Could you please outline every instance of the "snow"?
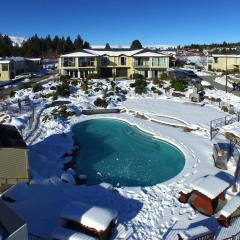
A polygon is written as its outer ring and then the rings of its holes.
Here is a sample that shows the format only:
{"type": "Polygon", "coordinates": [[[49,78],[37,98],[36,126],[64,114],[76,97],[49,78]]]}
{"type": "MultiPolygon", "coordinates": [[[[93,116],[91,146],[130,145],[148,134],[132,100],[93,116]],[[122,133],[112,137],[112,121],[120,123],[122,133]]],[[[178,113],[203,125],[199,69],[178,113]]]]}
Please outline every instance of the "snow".
{"type": "Polygon", "coordinates": [[[75,178],[74,178],[72,174],[68,171],[67,173],[62,173],[61,178],[61,180],[67,182],[67,183],[76,184],[75,178]]]}
{"type": "Polygon", "coordinates": [[[221,215],[227,218],[231,216],[240,206],[240,195],[237,195],[235,196],[223,207],[219,213],[219,215],[221,215]]]}
{"type": "Polygon", "coordinates": [[[93,54],[91,54],[83,51],[81,52],[77,52],[66,54],[60,56],[62,57],[93,57],[97,55],[93,54]]]}
{"type": "Polygon", "coordinates": [[[110,223],[116,219],[118,214],[116,210],[110,209],[94,206],[93,206],[78,202],[71,202],[64,208],[61,214],[61,217],[67,220],[71,220],[79,223],[86,227],[94,229],[99,232],[101,231],[105,231],[109,227],[110,223]]]}
{"type": "Polygon", "coordinates": [[[17,46],[21,46],[23,43],[23,42],[27,40],[25,37],[15,36],[9,36],[9,37],[11,40],[14,46],[19,45],[17,46]]]}
{"type": "Polygon", "coordinates": [[[202,82],[201,80],[201,85],[205,87],[211,86],[211,84],[207,81],[203,80],[202,82]]]}
{"type": "Polygon", "coordinates": [[[183,240],[193,240],[199,237],[201,237],[207,234],[210,234],[211,232],[207,227],[203,226],[197,226],[199,227],[192,228],[183,232],[180,233],[180,237],[181,236],[183,240]]]}
{"type": "Polygon", "coordinates": [[[96,240],[96,238],[92,237],[80,232],[72,231],[72,230],[61,227],[57,227],[52,234],[52,238],[54,239],[63,240],[96,240]]]}
{"type": "Polygon", "coordinates": [[[211,199],[213,199],[220,195],[222,193],[228,188],[230,187],[230,183],[220,178],[215,176],[210,175],[202,178],[201,181],[194,185],[193,190],[195,190],[203,194],[211,199]]]}
{"type": "Polygon", "coordinates": [[[133,56],[138,57],[163,57],[168,56],[166,54],[162,54],[154,52],[144,52],[142,53],[138,53],[133,56]]]}
{"type": "Polygon", "coordinates": [[[107,50],[103,50],[105,51],[99,50],[85,49],[83,50],[92,54],[94,54],[98,56],[108,55],[109,56],[119,56],[123,55],[128,56],[132,56],[143,50],[144,49],[132,50],[119,51],[107,50]]]}

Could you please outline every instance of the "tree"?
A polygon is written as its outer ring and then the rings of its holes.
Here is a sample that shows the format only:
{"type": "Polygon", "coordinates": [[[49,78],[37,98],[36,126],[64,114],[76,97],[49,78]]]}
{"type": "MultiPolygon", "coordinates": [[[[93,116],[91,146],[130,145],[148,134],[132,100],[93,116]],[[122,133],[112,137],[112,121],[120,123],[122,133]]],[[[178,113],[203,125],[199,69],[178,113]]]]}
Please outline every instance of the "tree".
{"type": "Polygon", "coordinates": [[[108,43],[106,43],[105,48],[107,50],[111,50],[110,44],[108,43]]]}
{"type": "Polygon", "coordinates": [[[74,50],[74,46],[72,41],[70,37],[67,37],[67,38],[64,44],[64,52],[68,53],[74,50]]]}
{"type": "Polygon", "coordinates": [[[78,35],[74,42],[74,46],[75,50],[82,49],[83,48],[83,44],[84,42],[82,38],[81,39],[80,35],[78,35]]]}
{"type": "Polygon", "coordinates": [[[11,39],[7,36],[5,35],[1,35],[0,33],[0,56],[6,57],[7,56],[11,56],[13,51],[13,47],[11,39]]]}
{"type": "Polygon", "coordinates": [[[143,47],[140,41],[138,40],[134,40],[132,43],[130,48],[133,50],[142,49],[143,47]]]}
{"type": "Polygon", "coordinates": [[[86,49],[90,49],[91,47],[89,42],[85,41],[83,45],[83,48],[86,49]]]}

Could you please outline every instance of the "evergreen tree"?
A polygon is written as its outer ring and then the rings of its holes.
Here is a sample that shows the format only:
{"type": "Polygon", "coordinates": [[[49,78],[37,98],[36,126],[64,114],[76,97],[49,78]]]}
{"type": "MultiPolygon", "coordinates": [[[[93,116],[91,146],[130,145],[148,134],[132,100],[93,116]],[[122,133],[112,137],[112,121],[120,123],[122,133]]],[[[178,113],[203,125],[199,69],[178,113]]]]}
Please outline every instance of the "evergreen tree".
{"type": "Polygon", "coordinates": [[[72,41],[70,37],[68,36],[65,42],[64,43],[64,52],[68,53],[74,50],[74,46],[72,41]]]}
{"type": "Polygon", "coordinates": [[[89,42],[85,41],[83,45],[83,48],[86,49],[90,49],[91,47],[89,42]]]}
{"type": "Polygon", "coordinates": [[[142,49],[143,47],[140,41],[138,40],[134,40],[132,43],[130,49],[131,47],[131,51],[132,50],[142,49]]]}
{"type": "Polygon", "coordinates": [[[109,44],[110,43],[106,43],[105,48],[107,50],[111,50],[111,48],[109,44]]]}
{"type": "Polygon", "coordinates": [[[82,38],[81,39],[80,35],[78,35],[74,42],[74,46],[75,50],[82,49],[83,47],[84,42],[82,38]]]}
{"type": "Polygon", "coordinates": [[[12,56],[13,51],[13,47],[11,39],[7,36],[5,35],[1,35],[0,33],[0,55],[1,57],[12,56]]]}

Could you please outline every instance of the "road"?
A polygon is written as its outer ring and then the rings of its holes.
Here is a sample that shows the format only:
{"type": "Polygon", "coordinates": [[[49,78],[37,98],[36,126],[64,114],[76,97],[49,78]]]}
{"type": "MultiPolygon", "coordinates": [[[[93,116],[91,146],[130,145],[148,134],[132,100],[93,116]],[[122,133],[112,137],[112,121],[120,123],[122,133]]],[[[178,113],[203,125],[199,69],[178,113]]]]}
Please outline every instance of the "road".
{"type": "MultiPolygon", "coordinates": [[[[225,86],[218,83],[213,80],[217,77],[215,76],[201,76],[202,79],[207,81],[211,83],[210,84],[216,88],[216,89],[225,91],[225,86]]],[[[228,92],[229,92],[235,95],[240,97],[240,91],[232,91],[232,88],[228,87],[228,92]]]]}
{"type": "MultiPolygon", "coordinates": [[[[36,78],[30,79],[30,81],[26,83],[29,83],[33,88],[36,85],[40,84],[42,85],[54,80],[57,79],[57,75],[55,72],[54,74],[48,75],[40,78],[36,78]]],[[[11,87],[4,89],[0,89],[0,100],[2,100],[9,96],[12,91],[16,91],[20,89],[25,82],[18,82],[11,87]]]]}

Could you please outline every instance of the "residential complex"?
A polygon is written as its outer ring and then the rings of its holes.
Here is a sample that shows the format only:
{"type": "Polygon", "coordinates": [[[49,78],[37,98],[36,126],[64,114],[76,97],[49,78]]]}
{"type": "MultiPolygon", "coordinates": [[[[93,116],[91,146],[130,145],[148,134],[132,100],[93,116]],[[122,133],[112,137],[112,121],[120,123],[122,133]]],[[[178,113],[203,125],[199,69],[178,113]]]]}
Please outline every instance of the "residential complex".
{"type": "Polygon", "coordinates": [[[10,80],[21,74],[26,73],[33,72],[41,69],[41,64],[42,66],[41,60],[40,58],[36,58],[32,59],[20,57],[12,57],[8,58],[0,59],[0,80],[10,80]]]}
{"type": "Polygon", "coordinates": [[[124,77],[129,78],[132,74],[137,73],[142,75],[147,78],[155,78],[160,77],[162,71],[164,71],[169,68],[169,56],[158,52],[144,49],[136,50],[99,50],[85,49],[81,51],[63,55],[60,56],[59,61],[59,70],[60,74],[64,75],[68,75],[74,78],[85,78],[88,74],[93,73],[97,74],[101,77],[124,77]]]}
{"type": "Polygon", "coordinates": [[[209,60],[208,67],[209,70],[213,70],[226,71],[226,70],[232,72],[239,72],[240,70],[240,55],[214,55],[213,53],[211,60],[209,60]]]}

